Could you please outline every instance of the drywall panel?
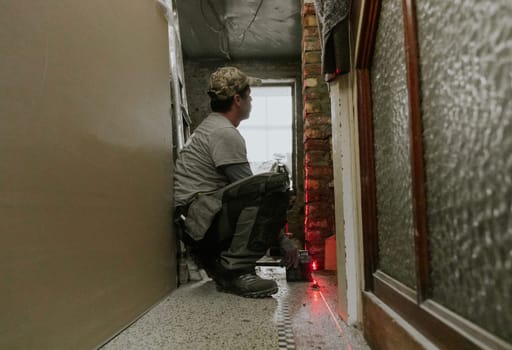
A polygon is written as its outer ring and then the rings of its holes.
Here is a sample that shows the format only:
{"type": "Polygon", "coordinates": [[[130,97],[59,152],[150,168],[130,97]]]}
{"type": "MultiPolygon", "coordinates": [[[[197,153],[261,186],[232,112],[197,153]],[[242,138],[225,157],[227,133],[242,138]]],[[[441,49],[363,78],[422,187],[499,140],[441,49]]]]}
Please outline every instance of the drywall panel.
{"type": "Polygon", "coordinates": [[[168,52],[167,23],[155,1],[59,1],[53,0],[30,2],[9,0],[0,2],[0,274],[0,349],[90,349],[100,344],[126,325],[175,287],[175,267],[172,236],[169,217],[171,181],[171,121],[169,115],[168,52]]]}

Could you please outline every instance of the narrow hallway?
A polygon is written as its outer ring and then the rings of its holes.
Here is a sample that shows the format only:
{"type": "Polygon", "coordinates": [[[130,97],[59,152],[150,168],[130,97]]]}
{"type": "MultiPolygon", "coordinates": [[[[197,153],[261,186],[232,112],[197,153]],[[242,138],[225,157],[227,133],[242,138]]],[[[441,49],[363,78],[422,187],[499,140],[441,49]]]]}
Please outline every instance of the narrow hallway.
{"type": "Polygon", "coordinates": [[[287,282],[284,268],[274,267],[258,267],[260,276],[273,277],[279,284],[280,291],[271,298],[259,299],[244,298],[234,295],[217,292],[213,281],[209,278],[199,282],[191,282],[177,289],[127,329],[104,346],[101,350],[115,350],[146,349],[150,350],[215,349],[324,349],[369,349],[364,340],[361,332],[357,329],[346,325],[335,312],[336,298],[335,271],[322,271],[315,274],[318,289],[312,282],[287,282]]]}
{"type": "Polygon", "coordinates": [[[6,0],[0,4],[0,350],[186,350],[191,349],[404,350],[512,350],[512,0],[256,0],[26,1],[6,0]],[[197,244],[206,261],[218,263],[219,253],[247,265],[221,277],[225,289],[251,295],[276,295],[259,300],[219,292],[211,279],[184,283],[183,245],[197,244]],[[263,280],[252,274],[255,261],[277,237],[280,257],[289,265],[298,258],[318,282],[287,282],[284,268],[259,264],[258,274],[278,281],[263,280]],[[249,187],[251,191],[230,191],[238,181],[250,180],[267,171],[284,181],[249,187]],[[212,75],[220,69],[238,74],[212,75]],[[194,140],[205,145],[187,149],[194,140]],[[237,230],[244,239],[233,240],[237,230]],[[211,241],[207,231],[218,233],[211,241]]]}

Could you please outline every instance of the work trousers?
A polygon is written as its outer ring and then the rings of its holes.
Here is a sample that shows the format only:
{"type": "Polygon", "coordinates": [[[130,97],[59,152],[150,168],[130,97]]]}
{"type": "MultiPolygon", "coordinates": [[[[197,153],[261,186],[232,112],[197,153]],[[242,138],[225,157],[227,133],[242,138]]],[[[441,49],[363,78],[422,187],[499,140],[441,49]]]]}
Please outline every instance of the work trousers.
{"type": "MultiPolygon", "coordinates": [[[[246,178],[230,185],[214,193],[206,194],[221,199],[220,208],[213,218],[205,234],[199,240],[197,234],[184,226],[183,240],[192,253],[209,273],[238,273],[253,270],[256,263],[266,252],[271,245],[276,241],[280,231],[286,223],[286,213],[289,201],[289,184],[287,175],[276,173],[263,173],[246,178]]],[[[184,213],[188,213],[187,208],[178,207],[175,215],[182,215],[186,218],[184,222],[189,219],[184,213]]],[[[200,213],[202,210],[194,210],[200,213]]]]}

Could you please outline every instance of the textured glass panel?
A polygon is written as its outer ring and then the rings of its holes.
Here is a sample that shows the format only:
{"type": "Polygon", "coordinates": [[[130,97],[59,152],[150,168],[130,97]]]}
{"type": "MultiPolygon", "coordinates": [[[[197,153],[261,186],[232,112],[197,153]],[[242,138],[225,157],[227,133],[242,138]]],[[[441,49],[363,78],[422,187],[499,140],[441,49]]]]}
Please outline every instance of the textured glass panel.
{"type": "Polygon", "coordinates": [[[430,0],[416,2],[417,6],[421,69],[422,98],[428,215],[428,227],[430,235],[433,299],[473,322],[507,340],[512,341],[512,107],[512,0],[468,0],[460,1],[430,0]]]}
{"type": "Polygon", "coordinates": [[[412,217],[410,151],[408,134],[409,116],[405,61],[401,0],[387,0],[382,3],[371,72],[371,76],[375,143],[375,150],[379,247],[379,268],[410,287],[415,288],[415,265],[412,217]]]}

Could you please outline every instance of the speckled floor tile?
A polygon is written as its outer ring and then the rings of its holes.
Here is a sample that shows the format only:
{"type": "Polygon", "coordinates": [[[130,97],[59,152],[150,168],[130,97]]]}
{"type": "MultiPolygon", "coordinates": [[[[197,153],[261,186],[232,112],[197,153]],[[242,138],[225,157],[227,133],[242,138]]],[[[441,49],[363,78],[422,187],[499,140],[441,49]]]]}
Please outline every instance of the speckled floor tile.
{"type": "Polygon", "coordinates": [[[290,308],[289,309],[290,316],[293,321],[292,326],[295,337],[296,348],[307,350],[345,349],[352,350],[370,350],[361,332],[356,328],[347,326],[340,317],[336,314],[337,294],[337,284],[335,272],[323,271],[315,273],[313,276],[319,288],[314,288],[312,283],[296,285],[293,283],[287,283],[288,290],[283,289],[288,295],[290,308]]]}
{"type": "Polygon", "coordinates": [[[259,299],[244,298],[216,291],[214,281],[208,280],[187,284],[179,288],[123,332],[106,344],[101,350],[182,350],[193,349],[224,350],[309,349],[369,349],[358,330],[346,326],[334,312],[336,300],[335,276],[329,275],[315,277],[319,282],[321,289],[311,289],[311,283],[301,282],[286,282],[284,269],[273,267],[261,267],[258,273],[266,277],[272,277],[279,283],[280,291],[271,298],[259,299]]]}

